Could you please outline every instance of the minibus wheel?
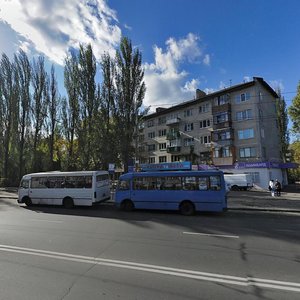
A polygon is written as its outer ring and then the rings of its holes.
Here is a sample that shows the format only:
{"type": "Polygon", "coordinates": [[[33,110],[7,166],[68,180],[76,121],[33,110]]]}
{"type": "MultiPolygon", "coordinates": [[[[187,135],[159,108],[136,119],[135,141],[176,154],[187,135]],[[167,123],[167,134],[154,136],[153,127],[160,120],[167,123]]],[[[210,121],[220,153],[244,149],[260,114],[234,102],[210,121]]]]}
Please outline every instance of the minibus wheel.
{"type": "Polygon", "coordinates": [[[74,207],[74,202],[72,198],[70,197],[65,197],[63,200],[63,206],[68,209],[70,209],[74,207]]]}
{"type": "Polygon", "coordinates": [[[24,202],[26,206],[32,206],[32,202],[30,198],[28,197],[24,197],[22,200],[23,204],[24,202]]]}
{"type": "Polygon", "coordinates": [[[182,215],[190,216],[195,214],[195,207],[193,203],[190,201],[186,200],[182,202],[179,207],[179,210],[182,215]]]}
{"type": "Polygon", "coordinates": [[[123,211],[127,211],[128,212],[133,210],[134,209],[134,205],[132,201],[128,199],[126,200],[124,200],[121,204],[121,208],[123,211]]]}
{"type": "Polygon", "coordinates": [[[240,188],[236,185],[233,185],[231,188],[231,190],[236,191],[240,190],[238,189],[240,188]]]}

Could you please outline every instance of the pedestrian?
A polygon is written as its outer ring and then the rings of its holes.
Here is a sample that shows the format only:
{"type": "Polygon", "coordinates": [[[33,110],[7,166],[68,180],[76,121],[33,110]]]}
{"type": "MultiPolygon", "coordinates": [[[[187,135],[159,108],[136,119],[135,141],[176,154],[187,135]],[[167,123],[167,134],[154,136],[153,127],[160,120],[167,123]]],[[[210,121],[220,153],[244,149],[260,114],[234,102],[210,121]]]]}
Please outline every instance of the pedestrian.
{"type": "Polygon", "coordinates": [[[274,198],[275,194],[275,189],[274,180],[270,180],[269,183],[269,191],[271,192],[271,196],[273,196],[274,198]]]}
{"type": "Polygon", "coordinates": [[[274,183],[275,188],[276,196],[281,196],[281,184],[276,178],[275,185],[274,183]]]}

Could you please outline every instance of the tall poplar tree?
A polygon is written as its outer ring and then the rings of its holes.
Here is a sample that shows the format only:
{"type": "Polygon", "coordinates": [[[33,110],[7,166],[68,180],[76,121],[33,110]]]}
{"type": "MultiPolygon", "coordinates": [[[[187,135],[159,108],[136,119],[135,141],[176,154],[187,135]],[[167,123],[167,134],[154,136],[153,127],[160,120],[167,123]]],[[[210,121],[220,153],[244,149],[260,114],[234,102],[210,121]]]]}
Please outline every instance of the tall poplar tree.
{"type": "Polygon", "coordinates": [[[33,120],[34,135],[33,140],[33,171],[39,171],[43,169],[42,160],[39,154],[38,147],[40,144],[42,131],[45,120],[47,116],[47,81],[48,75],[45,69],[44,61],[44,57],[39,56],[37,60],[33,60],[32,76],[33,96],[32,110],[33,120]]]}
{"type": "Polygon", "coordinates": [[[289,108],[288,112],[292,120],[293,124],[293,130],[295,134],[299,136],[300,132],[300,81],[299,81],[297,89],[297,94],[294,98],[292,102],[292,104],[289,108]]]}
{"type": "Polygon", "coordinates": [[[30,92],[31,70],[31,66],[26,53],[21,49],[18,54],[14,56],[16,67],[16,71],[18,75],[18,82],[20,94],[19,95],[19,114],[18,118],[19,126],[19,139],[18,137],[19,145],[19,158],[18,162],[19,166],[19,178],[21,178],[25,171],[26,164],[24,158],[24,153],[26,149],[26,142],[28,145],[28,137],[30,129],[31,122],[30,121],[30,116],[31,96],[30,92]]]}
{"type": "Polygon", "coordinates": [[[277,121],[280,137],[281,151],[283,160],[285,161],[287,152],[288,152],[289,142],[288,118],[288,115],[286,103],[284,98],[282,95],[280,88],[279,87],[276,91],[279,97],[276,101],[277,115],[277,121]]]}
{"type": "Polygon", "coordinates": [[[78,58],[74,52],[70,52],[65,61],[64,76],[64,84],[68,97],[62,101],[62,113],[63,129],[64,135],[67,140],[67,148],[68,152],[67,163],[67,169],[72,170],[76,169],[77,153],[76,145],[75,141],[78,135],[78,129],[80,125],[79,116],[80,107],[79,106],[79,77],[78,58]]]}
{"type": "Polygon", "coordinates": [[[92,154],[94,148],[95,138],[95,129],[93,119],[95,117],[99,107],[99,103],[98,98],[96,94],[96,85],[95,81],[96,69],[96,60],[93,53],[91,45],[90,44],[85,47],[82,45],[80,46],[79,57],[79,93],[80,115],[81,124],[79,134],[79,147],[81,166],[83,169],[87,170],[94,166],[94,162],[92,160],[93,155],[92,154]]]}
{"type": "Polygon", "coordinates": [[[119,146],[121,158],[123,162],[125,172],[127,171],[129,162],[136,154],[136,150],[133,143],[134,137],[134,133],[137,132],[138,120],[142,104],[146,89],[144,81],[144,71],[142,67],[142,57],[141,52],[137,49],[133,50],[131,41],[126,37],[122,37],[119,49],[116,52],[116,73],[115,77],[116,91],[116,100],[115,119],[117,131],[119,139],[119,146]]]}

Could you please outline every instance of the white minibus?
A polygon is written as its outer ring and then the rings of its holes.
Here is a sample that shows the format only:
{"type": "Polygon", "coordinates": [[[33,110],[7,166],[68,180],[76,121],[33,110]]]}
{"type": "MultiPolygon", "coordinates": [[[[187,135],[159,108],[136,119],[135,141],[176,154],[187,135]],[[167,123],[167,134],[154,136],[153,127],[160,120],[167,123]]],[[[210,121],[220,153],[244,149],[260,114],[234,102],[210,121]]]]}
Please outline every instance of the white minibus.
{"type": "Polygon", "coordinates": [[[83,206],[91,206],[93,203],[108,200],[110,197],[109,175],[107,171],[81,171],[65,172],[56,171],[52,172],[35,173],[24,175],[20,183],[18,194],[18,203],[24,203],[28,206],[35,204],[62,205],[67,208],[71,208],[78,205],[83,206]]]}

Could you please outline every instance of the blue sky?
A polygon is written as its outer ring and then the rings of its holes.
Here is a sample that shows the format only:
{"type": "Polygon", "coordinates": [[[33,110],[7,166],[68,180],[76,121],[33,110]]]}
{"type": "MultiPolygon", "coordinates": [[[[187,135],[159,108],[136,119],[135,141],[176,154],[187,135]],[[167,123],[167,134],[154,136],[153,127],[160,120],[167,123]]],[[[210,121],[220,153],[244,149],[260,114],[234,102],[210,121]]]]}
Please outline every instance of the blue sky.
{"type": "Polygon", "coordinates": [[[300,77],[300,41],[299,37],[300,21],[299,15],[300,1],[294,0],[209,0],[88,0],[84,1],[62,0],[0,0],[0,52],[4,52],[11,58],[20,46],[31,56],[42,54],[51,62],[55,62],[59,82],[62,87],[62,65],[66,51],[71,47],[78,47],[79,43],[91,43],[98,59],[105,50],[113,55],[122,34],[128,36],[134,45],[142,51],[147,89],[145,104],[154,109],[158,106],[169,106],[193,98],[197,88],[210,92],[251,79],[255,76],[263,77],[272,87],[280,86],[289,106],[294,96],[300,77]]]}

